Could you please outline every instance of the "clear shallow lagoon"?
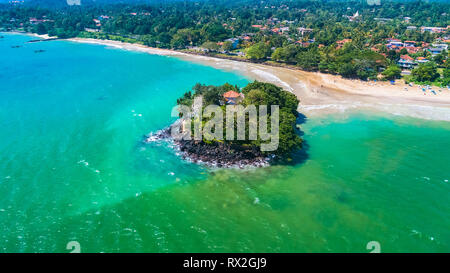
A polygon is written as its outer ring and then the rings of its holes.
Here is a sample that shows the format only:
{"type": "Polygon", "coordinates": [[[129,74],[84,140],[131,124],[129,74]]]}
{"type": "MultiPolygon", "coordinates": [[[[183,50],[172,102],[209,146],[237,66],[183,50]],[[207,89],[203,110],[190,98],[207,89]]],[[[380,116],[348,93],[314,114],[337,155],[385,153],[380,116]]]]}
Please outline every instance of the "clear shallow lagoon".
{"type": "Polygon", "coordinates": [[[159,129],[171,123],[170,112],[177,98],[197,82],[212,84],[228,83],[243,85],[249,80],[238,75],[168,57],[63,41],[23,44],[32,37],[20,35],[3,34],[0,43],[0,252],[66,252],[67,241],[79,241],[83,252],[367,252],[366,243],[379,240],[382,252],[450,252],[450,123],[414,119],[367,113],[328,116],[308,120],[303,125],[306,153],[297,164],[250,170],[227,170],[213,171],[182,161],[167,147],[140,143],[143,134],[159,129]],[[47,50],[41,53],[33,53],[39,49],[47,50]]]}

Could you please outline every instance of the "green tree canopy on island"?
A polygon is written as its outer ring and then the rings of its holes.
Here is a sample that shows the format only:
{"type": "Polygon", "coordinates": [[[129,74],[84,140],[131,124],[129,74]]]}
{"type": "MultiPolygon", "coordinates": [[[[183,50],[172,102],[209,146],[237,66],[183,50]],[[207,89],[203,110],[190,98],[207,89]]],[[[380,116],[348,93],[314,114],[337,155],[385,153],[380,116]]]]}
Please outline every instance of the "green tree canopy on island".
{"type": "MultiPolygon", "coordinates": [[[[301,148],[302,144],[302,140],[298,134],[296,127],[299,101],[295,95],[286,91],[279,87],[272,84],[255,81],[242,88],[241,92],[245,97],[239,104],[245,107],[253,104],[257,108],[262,105],[266,105],[268,110],[268,124],[270,124],[270,113],[271,105],[279,105],[279,143],[276,151],[265,153],[278,155],[280,158],[289,159],[293,152],[301,148]]],[[[211,104],[222,105],[221,108],[224,112],[222,116],[226,117],[226,109],[223,98],[224,93],[231,90],[239,93],[241,88],[229,84],[225,84],[221,86],[206,85],[196,84],[193,88],[177,100],[177,104],[191,106],[196,96],[202,96],[203,100],[203,108],[211,104]]],[[[266,143],[258,136],[257,140],[232,141],[226,140],[216,140],[221,142],[230,143],[248,148],[260,148],[261,144],[266,143]]],[[[247,118],[246,123],[246,133],[249,129],[249,121],[247,118]]],[[[203,118],[204,125],[210,118],[203,118]]],[[[208,141],[204,139],[204,142],[208,143],[208,141]]]]}

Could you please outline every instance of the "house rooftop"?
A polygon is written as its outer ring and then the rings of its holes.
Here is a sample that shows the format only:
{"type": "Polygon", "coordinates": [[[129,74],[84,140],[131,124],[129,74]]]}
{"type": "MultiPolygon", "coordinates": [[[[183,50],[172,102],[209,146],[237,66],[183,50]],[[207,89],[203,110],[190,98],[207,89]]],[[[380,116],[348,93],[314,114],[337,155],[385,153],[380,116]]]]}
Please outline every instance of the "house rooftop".
{"type": "Polygon", "coordinates": [[[347,43],[352,42],[352,39],[345,39],[338,41],[335,43],[339,44],[343,44],[347,43]]]}
{"type": "Polygon", "coordinates": [[[413,58],[407,55],[402,55],[401,54],[400,59],[405,60],[411,60],[409,61],[415,60],[413,58]]]}
{"type": "Polygon", "coordinates": [[[232,90],[231,90],[229,91],[228,91],[225,93],[223,95],[224,98],[236,98],[240,96],[240,94],[232,90]]]}

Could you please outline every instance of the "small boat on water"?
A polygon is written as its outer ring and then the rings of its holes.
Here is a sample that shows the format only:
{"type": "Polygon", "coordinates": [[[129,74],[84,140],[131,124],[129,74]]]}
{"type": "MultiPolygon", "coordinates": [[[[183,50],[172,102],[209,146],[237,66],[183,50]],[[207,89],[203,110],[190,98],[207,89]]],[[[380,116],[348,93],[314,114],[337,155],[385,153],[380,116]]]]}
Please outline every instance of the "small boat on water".
{"type": "Polygon", "coordinates": [[[41,53],[46,51],[41,49],[39,50],[35,50],[34,53],[41,53]]]}
{"type": "Polygon", "coordinates": [[[22,46],[20,45],[15,45],[11,46],[11,48],[20,48],[22,46]]]}

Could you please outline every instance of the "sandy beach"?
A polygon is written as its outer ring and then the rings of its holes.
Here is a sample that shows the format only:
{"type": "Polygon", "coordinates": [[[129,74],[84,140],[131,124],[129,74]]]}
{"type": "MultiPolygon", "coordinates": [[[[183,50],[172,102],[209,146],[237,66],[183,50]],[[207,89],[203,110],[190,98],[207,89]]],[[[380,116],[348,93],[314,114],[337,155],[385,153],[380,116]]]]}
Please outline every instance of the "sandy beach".
{"type": "Polygon", "coordinates": [[[300,106],[298,110],[307,116],[311,116],[363,109],[386,112],[392,114],[427,119],[450,121],[450,89],[433,87],[436,95],[429,90],[423,92],[421,87],[415,85],[411,87],[399,79],[393,86],[388,82],[368,82],[357,80],[345,79],[339,76],[315,72],[309,72],[287,68],[202,56],[164,49],[152,48],[143,45],[126,43],[115,41],[77,38],[68,39],[73,42],[100,44],[126,50],[138,51],[156,55],[171,56],[206,65],[223,70],[242,74],[250,79],[273,83],[295,94],[300,100],[300,106]]]}

